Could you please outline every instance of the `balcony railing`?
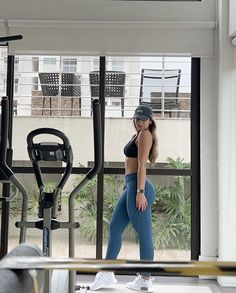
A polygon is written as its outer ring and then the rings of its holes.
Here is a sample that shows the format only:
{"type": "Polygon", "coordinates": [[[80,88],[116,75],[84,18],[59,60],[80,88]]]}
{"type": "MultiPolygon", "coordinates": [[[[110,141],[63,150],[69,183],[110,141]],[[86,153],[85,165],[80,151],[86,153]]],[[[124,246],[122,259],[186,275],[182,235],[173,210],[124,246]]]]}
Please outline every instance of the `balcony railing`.
{"type": "MultiPolygon", "coordinates": [[[[132,117],[135,108],[141,103],[148,103],[153,109],[154,115],[159,119],[189,119],[191,107],[191,62],[190,58],[175,58],[166,60],[162,57],[150,59],[138,57],[119,57],[119,62],[116,62],[116,57],[108,57],[108,61],[106,74],[105,105],[105,113],[106,117],[132,117]],[[115,64],[118,64],[122,70],[111,70],[115,64]],[[144,69],[151,67],[151,69],[144,69]]],[[[81,117],[90,117],[92,114],[91,102],[93,98],[98,96],[99,88],[99,71],[97,71],[97,57],[73,57],[73,72],[65,72],[69,67],[63,67],[63,56],[58,56],[47,58],[43,56],[17,56],[17,61],[15,73],[14,100],[14,115],[23,116],[51,116],[62,117],[66,116],[81,117]]],[[[5,95],[6,85],[6,71],[0,71],[0,95],[5,95]]],[[[70,60],[67,56],[66,65],[70,64],[70,60]]],[[[0,65],[5,59],[0,60],[0,65]]],[[[4,68],[3,64],[0,68],[4,68]]]]}

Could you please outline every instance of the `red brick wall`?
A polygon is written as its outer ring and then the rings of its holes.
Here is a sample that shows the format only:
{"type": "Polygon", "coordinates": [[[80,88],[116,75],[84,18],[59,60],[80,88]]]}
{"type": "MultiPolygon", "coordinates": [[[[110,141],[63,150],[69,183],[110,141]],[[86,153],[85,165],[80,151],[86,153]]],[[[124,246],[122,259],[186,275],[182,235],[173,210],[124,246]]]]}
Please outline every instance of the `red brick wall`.
{"type": "Polygon", "coordinates": [[[43,97],[41,91],[33,91],[32,94],[32,110],[31,115],[34,116],[40,115],[41,116],[80,116],[80,97],[60,97],[56,96],[52,97],[43,97]],[[51,103],[51,108],[50,106],[51,103]]]}

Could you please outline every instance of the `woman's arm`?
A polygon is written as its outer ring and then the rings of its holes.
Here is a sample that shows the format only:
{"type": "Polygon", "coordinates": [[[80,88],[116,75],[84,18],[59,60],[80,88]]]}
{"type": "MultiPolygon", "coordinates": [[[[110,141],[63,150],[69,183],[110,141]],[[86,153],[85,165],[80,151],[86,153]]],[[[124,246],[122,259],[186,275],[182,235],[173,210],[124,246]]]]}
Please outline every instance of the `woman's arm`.
{"type": "Polygon", "coordinates": [[[138,192],[138,190],[144,190],[145,188],[146,174],[146,166],[148,159],[149,154],[152,144],[152,136],[149,130],[145,130],[140,132],[137,140],[138,148],[138,160],[137,181],[137,188],[136,205],[138,210],[143,211],[146,209],[147,205],[147,201],[144,192],[138,192]]]}

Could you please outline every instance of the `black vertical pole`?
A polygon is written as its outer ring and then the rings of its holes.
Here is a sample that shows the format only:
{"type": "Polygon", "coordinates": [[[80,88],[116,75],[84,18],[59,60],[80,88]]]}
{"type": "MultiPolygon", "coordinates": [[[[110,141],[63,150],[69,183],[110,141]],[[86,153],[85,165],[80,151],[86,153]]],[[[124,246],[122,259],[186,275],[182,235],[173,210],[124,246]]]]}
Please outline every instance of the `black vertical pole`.
{"type": "Polygon", "coordinates": [[[200,58],[192,58],[191,71],[191,167],[192,171],[191,186],[191,241],[191,260],[198,260],[200,253],[200,58]]]}
{"type": "MultiPolygon", "coordinates": [[[[7,64],[7,89],[6,94],[9,98],[9,126],[8,141],[9,145],[7,153],[7,163],[10,168],[12,165],[12,129],[13,111],[13,107],[14,85],[14,56],[9,55],[8,57],[7,64]]],[[[8,251],[8,243],[9,221],[9,202],[2,201],[2,209],[1,232],[1,243],[0,258],[2,258],[8,251]]],[[[9,197],[10,195],[10,184],[8,183],[4,183],[3,185],[2,194],[3,192],[3,197],[9,197]]]]}
{"type": "Polygon", "coordinates": [[[96,239],[96,258],[101,260],[102,256],[103,234],[103,207],[104,193],[103,195],[104,189],[104,139],[105,117],[105,90],[106,68],[106,59],[103,55],[100,58],[100,70],[99,77],[100,75],[99,84],[99,97],[101,105],[101,113],[102,135],[102,166],[97,178],[97,223],[96,232],[97,230],[96,239]]]}

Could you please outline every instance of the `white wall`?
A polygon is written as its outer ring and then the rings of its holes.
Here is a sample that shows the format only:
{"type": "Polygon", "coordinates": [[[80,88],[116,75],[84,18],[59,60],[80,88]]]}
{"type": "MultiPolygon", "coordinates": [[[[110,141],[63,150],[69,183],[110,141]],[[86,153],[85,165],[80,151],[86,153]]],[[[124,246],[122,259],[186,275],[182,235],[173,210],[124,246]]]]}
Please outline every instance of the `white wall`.
{"type": "Polygon", "coordinates": [[[201,223],[201,251],[200,260],[209,260],[213,261],[217,259],[218,253],[218,194],[217,181],[218,179],[217,172],[217,111],[218,107],[217,90],[215,86],[215,81],[217,77],[217,71],[216,60],[215,56],[210,58],[203,58],[201,62],[201,148],[201,223]]]}
{"type": "MultiPolygon", "coordinates": [[[[35,118],[29,117],[15,117],[13,123],[13,147],[14,151],[13,160],[28,160],[28,157],[26,143],[26,138],[29,132],[37,128],[44,127],[49,127],[58,129],[64,132],[68,137],[72,146],[74,155],[74,165],[78,167],[78,163],[87,164],[87,161],[93,161],[93,141],[92,124],[92,120],[88,118],[69,118],[61,118],[39,117],[35,118]]],[[[50,141],[55,139],[55,137],[50,136],[50,141]]],[[[42,139],[46,139],[48,142],[48,135],[42,139]]],[[[56,141],[60,142],[60,139],[56,141]]],[[[38,138],[41,139],[40,135],[38,138]]]]}
{"type": "Polygon", "coordinates": [[[235,14],[236,8],[236,1],[234,0],[229,0],[229,35],[232,36],[236,36],[236,18],[235,14]]]}
{"type": "MultiPolygon", "coordinates": [[[[228,17],[229,13],[228,8],[229,1],[219,0],[219,32],[218,36],[219,42],[219,52],[218,56],[219,64],[219,77],[218,82],[219,86],[218,135],[218,158],[219,162],[218,166],[219,178],[218,176],[219,199],[219,260],[226,261],[236,261],[236,199],[235,195],[236,161],[236,84],[236,47],[232,46],[231,41],[228,35],[228,17]]],[[[223,286],[236,286],[236,277],[218,277],[219,283],[223,286]]]]}
{"type": "MultiPolygon", "coordinates": [[[[58,129],[64,132],[68,137],[72,147],[74,160],[73,166],[77,167],[81,164],[87,167],[88,162],[93,162],[94,156],[92,122],[91,118],[74,118],[28,117],[15,116],[13,123],[13,160],[17,161],[28,160],[26,138],[29,132],[37,128],[44,127],[50,127],[58,129]]],[[[190,136],[190,124],[189,120],[172,120],[174,121],[166,120],[157,121],[157,131],[159,142],[159,153],[158,162],[166,162],[167,157],[171,157],[175,159],[178,157],[183,158],[185,162],[190,162],[190,139],[185,140],[190,136]]],[[[135,132],[131,119],[110,118],[105,120],[105,162],[120,162],[124,163],[124,157],[123,150],[124,146],[135,132]]],[[[55,137],[44,135],[46,136],[39,136],[33,141],[56,141],[61,142],[60,139],[55,139],[55,137]]],[[[76,175],[71,175],[66,185],[65,190],[70,190],[74,183],[76,175]]],[[[20,175],[21,180],[28,180],[29,175],[20,175]]],[[[47,177],[46,182],[49,181],[47,177]]]]}
{"type": "MultiPolygon", "coordinates": [[[[78,162],[86,166],[88,161],[93,161],[93,143],[92,118],[72,118],[30,117],[14,117],[13,130],[13,138],[14,160],[28,160],[28,157],[26,145],[26,137],[31,130],[42,127],[50,127],[58,129],[64,132],[68,137],[72,146],[74,157],[74,166],[78,166],[78,162]]],[[[159,140],[159,155],[158,162],[166,162],[167,157],[177,158],[178,156],[184,159],[185,162],[190,162],[190,120],[174,120],[160,120],[156,121],[157,127],[157,132],[159,140]]],[[[109,118],[105,120],[105,161],[112,162],[124,162],[124,157],[123,150],[124,146],[135,132],[132,121],[131,119],[109,118]]]]}

